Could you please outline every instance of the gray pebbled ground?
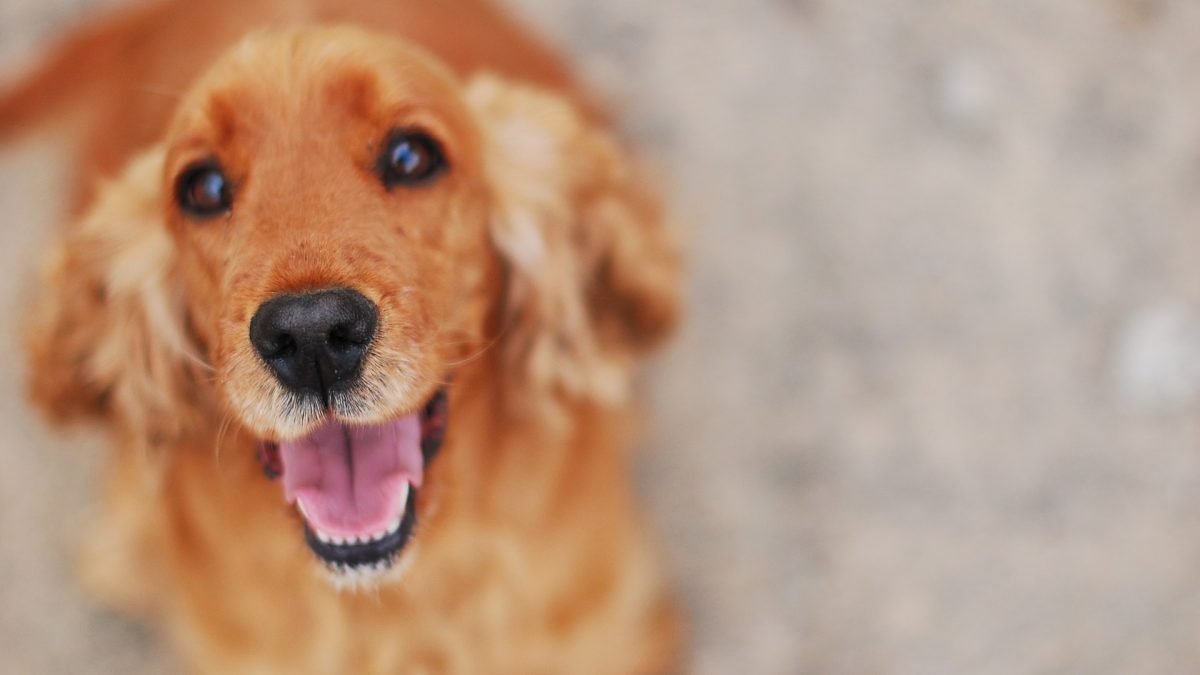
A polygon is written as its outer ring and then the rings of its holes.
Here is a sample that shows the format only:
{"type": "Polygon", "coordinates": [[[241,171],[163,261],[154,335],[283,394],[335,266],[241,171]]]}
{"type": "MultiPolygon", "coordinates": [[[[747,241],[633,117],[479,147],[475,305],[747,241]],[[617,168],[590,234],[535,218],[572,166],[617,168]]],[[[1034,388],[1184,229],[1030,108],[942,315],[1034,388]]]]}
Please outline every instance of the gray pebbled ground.
{"type": "MultiPolygon", "coordinates": [[[[690,324],[645,382],[656,412],[637,475],[693,615],[694,673],[1175,675],[1200,671],[1200,165],[1200,5],[1188,0],[922,1],[515,0],[517,7],[561,43],[625,115],[626,134],[672,178],[677,215],[691,230],[690,324]]],[[[151,636],[86,604],[69,586],[70,549],[98,460],[75,440],[52,440],[20,402],[14,358],[0,359],[0,453],[0,651],[11,673],[158,673],[168,665],[151,636]]],[[[1,155],[0,316],[16,316],[31,260],[54,213],[56,165],[38,142],[1,155]]],[[[85,0],[0,0],[0,71],[9,72],[85,0]]],[[[15,321],[0,329],[9,354],[15,321]]]]}

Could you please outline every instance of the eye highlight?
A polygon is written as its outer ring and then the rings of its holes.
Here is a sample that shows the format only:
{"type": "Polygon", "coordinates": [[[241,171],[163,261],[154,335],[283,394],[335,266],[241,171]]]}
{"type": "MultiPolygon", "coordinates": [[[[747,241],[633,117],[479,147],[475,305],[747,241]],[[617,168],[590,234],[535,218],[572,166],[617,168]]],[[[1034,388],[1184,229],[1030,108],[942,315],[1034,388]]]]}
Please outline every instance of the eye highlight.
{"type": "Polygon", "coordinates": [[[176,197],[182,210],[196,218],[209,218],[228,212],[231,206],[232,198],[228,180],[220,168],[214,164],[203,164],[188,169],[182,173],[177,184],[176,197]]]}
{"type": "Polygon", "coordinates": [[[426,133],[418,130],[399,130],[392,133],[382,154],[379,159],[379,168],[383,182],[389,188],[399,185],[415,185],[427,182],[439,175],[446,169],[446,162],[438,142],[426,133]]]}

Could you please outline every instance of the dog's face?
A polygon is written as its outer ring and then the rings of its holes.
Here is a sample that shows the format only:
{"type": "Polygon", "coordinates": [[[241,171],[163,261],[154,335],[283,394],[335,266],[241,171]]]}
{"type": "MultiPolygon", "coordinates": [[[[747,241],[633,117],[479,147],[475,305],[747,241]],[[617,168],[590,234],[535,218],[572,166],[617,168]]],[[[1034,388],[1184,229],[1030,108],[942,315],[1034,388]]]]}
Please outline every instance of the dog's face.
{"type": "Polygon", "coordinates": [[[280,461],[285,497],[303,517],[307,543],[335,573],[386,569],[398,558],[419,515],[415,495],[445,431],[453,444],[454,369],[487,347],[498,364],[497,400],[523,403],[526,415],[551,415],[545,401],[619,399],[633,351],[665,333],[674,320],[677,264],[672,242],[618,148],[557,96],[482,78],[464,86],[431,58],[396,41],[349,29],[311,29],[252,37],[216,64],[183,98],[161,147],[150,150],[110,186],[56,254],[46,278],[49,292],[30,333],[33,395],[61,419],[86,412],[102,416],[136,443],[163,447],[211,437],[223,415],[258,440],[262,450],[280,461]]]}
{"type": "Polygon", "coordinates": [[[405,542],[413,526],[415,495],[439,435],[448,365],[477,334],[483,320],[476,311],[495,276],[486,253],[488,211],[478,130],[457,83],[439,65],[395,42],[360,36],[351,41],[329,40],[327,35],[293,34],[254,42],[221,61],[192,89],[167,135],[163,185],[167,223],[176,247],[189,323],[215,369],[220,396],[238,421],[261,439],[266,452],[280,454],[287,497],[305,517],[309,544],[324,561],[337,568],[387,567],[405,542]]]}

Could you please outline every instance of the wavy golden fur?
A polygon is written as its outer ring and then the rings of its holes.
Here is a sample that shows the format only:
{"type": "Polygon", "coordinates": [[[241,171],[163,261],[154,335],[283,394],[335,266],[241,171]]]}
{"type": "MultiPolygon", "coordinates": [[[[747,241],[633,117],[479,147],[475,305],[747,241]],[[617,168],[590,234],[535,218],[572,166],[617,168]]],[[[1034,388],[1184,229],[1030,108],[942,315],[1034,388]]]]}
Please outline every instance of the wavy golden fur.
{"type": "Polygon", "coordinates": [[[0,98],[0,136],[74,108],[66,127],[81,141],[76,192],[85,207],[47,263],[29,340],[31,396],[57,422],[98,419],[115,439],[102,512],[91,531],[83,573],[89,586],[114,606],[160,620],[188,670],[200,673],[664,673],[678,668],[678,620],[630,492],[626,455],[632,418],[630,384],[636,357],[667,334],[677,318],[678,254],[652,193],[553,55],[483,2],[242,2],[154,3],[81,30],[39,69],[0,98]],[[429,468],[416,506],[421,529],[402,553],[403,574],[365,590],[338,590],[321,574],[277,485],[263,477],[254,454],[259,439],[303,433],[324,411],[287,405],[246,338],[250,313],[274,293],[339,285],[357,287],[379,307],[381,329],[363,371],[372,405],[333,411],[349,422],[370,423],[411,409],[448,382],[451,414],[445,447],[429,468]],[[438,184],[399,194],[383,189],[368,169],[380,138],[397,125],[435,131],[452,167],[438,184]],[[178,209],[173,188],[185,167],[216,152],[235,182],[237,201],[228,216],[197,224],[178,209]],[[152,91],[168,83],[185,92],[177,100],[152,91]],[[368,24],[373,30],[317,26],[330,22],[368,24]]]}

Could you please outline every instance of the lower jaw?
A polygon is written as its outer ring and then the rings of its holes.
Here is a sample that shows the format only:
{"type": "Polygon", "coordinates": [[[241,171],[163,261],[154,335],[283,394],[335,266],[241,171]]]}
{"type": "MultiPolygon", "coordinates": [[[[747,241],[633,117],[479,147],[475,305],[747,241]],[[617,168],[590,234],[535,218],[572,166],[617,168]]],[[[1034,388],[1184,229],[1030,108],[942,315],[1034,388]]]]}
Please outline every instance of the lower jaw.
{"type": "Polygon", "coordinates": [[[414,531],[417,520],[415,505],[417,490],[410,486],[399,528],[377,540],[363,543],[333,543],[318,536],[311,525],[302,516],[306,543],[327,570],[336,577],[373,577],[386,573],[395,566],[414,531]]]}

